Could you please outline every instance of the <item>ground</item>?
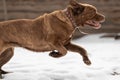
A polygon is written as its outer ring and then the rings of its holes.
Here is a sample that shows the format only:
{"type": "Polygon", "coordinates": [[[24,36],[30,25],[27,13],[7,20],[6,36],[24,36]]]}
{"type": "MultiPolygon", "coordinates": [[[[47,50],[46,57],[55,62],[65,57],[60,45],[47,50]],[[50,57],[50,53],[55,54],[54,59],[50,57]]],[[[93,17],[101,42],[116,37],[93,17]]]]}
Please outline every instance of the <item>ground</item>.
{"type": "Polygon", "coordinates": [[[4,79],[2,80],[120,80],[120,40],[115,40],[112,38],[99,38],[104,34],[97,34],[95,35],[89,35],[84,37],[80,39],[74,40],[72,42],[82,46],[88,51],[89,58],[91,59],[92,63],[92,65],[90,66],[85,65],[82,60],[82,58],[79,54],[71,52],[68,52],[68,54],[62,58],[56,59],[48,56],[48,52],[44,52],[38,53],[33,52],[20,48],[16,48],[15,50],[15,54],[14,56],[9,63],[6,64],[3,68],[4,70],[12,72],[12,73],[4,75],[4,79]]]}

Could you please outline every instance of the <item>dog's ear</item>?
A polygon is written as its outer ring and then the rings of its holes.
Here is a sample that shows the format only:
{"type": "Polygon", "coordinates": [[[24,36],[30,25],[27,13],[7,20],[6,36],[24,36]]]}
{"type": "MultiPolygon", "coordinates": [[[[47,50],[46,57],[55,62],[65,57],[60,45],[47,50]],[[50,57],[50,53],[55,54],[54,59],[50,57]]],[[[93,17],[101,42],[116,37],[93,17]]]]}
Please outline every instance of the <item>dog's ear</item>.
{"type": "Polygon", "coordinates": [[[70,0],[69,4],[73,7],[78,7],[79,5],[79,3],[75,0],[70,0]]]}
{"type": "Polygon", "coordinates": [[[78,15],[82,13],[84,11],[85,7],[80,3],[79,3],[75,0],[70,0],[70,4],[72,8],[72,10],[74,15],[78,15]]]}
{"type": "Polygon", "coordinates": [[[74,8],[73,11],[74,15],[79,15],[83,12],[85,8],[83,7],[77,7],[79,8],[74,8]]]}

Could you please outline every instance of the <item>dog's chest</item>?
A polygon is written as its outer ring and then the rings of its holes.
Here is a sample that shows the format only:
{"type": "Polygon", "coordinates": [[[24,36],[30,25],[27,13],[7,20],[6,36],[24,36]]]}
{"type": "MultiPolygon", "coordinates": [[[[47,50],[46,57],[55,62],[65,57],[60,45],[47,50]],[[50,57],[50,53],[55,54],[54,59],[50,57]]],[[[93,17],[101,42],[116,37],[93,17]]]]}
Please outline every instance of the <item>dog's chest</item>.
{"type": "Polygon", "coordinates": [[[65,45],[68,44],[71,40],[72,39],[72,35],[71,35],[67,37],[61,42],[65,45]]]}

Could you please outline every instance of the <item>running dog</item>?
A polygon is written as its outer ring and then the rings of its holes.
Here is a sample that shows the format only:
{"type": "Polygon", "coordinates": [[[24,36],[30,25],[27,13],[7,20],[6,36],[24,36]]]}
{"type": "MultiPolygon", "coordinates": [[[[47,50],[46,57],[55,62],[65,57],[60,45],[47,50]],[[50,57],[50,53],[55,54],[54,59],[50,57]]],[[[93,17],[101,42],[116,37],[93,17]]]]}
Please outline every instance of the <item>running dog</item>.
{"type": "Polygon", "coordinates": [[[12,57],[14,53],[14,48],[17,47],[21,47],[34,51],[39,52],[48,51],[52,51],[48,54],[51,56],[55,58],[58,58],[66,55],[68,50],[71,51],[79,53],[82,57],[85,64],[90,65],[91,63],[91,62],[88,57],[87,52],[85,49],[77,45],[71,43],[71,39],[73,34],[76,29],[76,28],[83,27],[86,25],[88,25],[92,27],[93,28],[98,29],[101,27],[101,23],[104,22],[105,18],[104,15],[101,14],[97,12],[97,9],[93,6],[88,4],[80,3],[79,3],[75,0],[70,0],[69,4],[66,9],[62,10],[58,10],[48,14],[47,13],[34,19],[24,19],[10,20],[2,22],[0,22],[0,75],[8,73],[1,69],[3,65],[7,63],[12,57]]]}

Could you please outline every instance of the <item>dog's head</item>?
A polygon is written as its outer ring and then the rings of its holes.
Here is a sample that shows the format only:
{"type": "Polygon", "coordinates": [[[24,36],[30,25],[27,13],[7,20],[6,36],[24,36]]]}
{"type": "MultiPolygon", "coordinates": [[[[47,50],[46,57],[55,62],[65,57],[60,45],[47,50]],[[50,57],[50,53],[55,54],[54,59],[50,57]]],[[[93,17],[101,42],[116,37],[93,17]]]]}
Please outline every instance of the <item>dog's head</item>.
{"type": "Polygon", "coordinates": [[[105,21],[105,16],[97,12],[97,10],[94,6],[87,4],[79,3],[75,0],[71,0],[70,3],[69,7],[68,8],[71,12],[77,25],[80,26],[80,25],[85,26],[83,25],[88,25],[96,29],[100,28],[101,27],[101,23],[105,21]]]}

